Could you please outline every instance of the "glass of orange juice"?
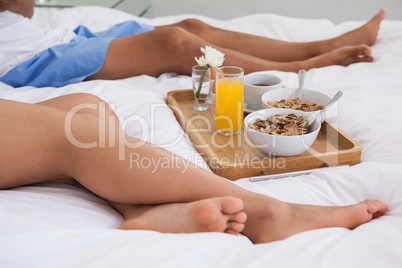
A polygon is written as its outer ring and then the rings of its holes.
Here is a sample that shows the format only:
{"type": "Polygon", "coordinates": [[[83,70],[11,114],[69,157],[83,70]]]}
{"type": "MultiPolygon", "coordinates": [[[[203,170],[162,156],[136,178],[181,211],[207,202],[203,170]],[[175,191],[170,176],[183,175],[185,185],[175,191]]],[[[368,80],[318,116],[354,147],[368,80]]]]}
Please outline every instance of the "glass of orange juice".
{"type": "Polygon", "coordinates": [[[243,94],[244,76],[244,72],[242,68],[229,66],[221,67],[216,70],[215,111],[215,123],[219,132],[224,135],[227,136],[238,134],[243,124],[243,94]]]}

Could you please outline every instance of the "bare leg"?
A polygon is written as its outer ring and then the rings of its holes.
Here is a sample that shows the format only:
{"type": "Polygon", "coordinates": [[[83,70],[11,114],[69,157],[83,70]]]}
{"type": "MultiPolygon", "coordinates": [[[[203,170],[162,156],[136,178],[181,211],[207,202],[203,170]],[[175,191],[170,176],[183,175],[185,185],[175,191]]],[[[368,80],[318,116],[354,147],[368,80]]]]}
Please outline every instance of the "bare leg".
{"type": "MultiPolygon", "coordinates": [[[[121,228],[137,228],[144,223],[143,218],[147,216],[151,220],[166,215],[158,210],[144,208],[144,212],[130,210],[130,204],[139,204],[156,205],[170,203],[189,203],[198,201],[220,199],[215,208],[220,211],[218,215],[233,214],[225,220],[228,234],[240,230],[244,217],[234,205],[223,205],[223,198],[230,196],[241,200],[248,219],[243,233],[256,243],[278,240],[302,231],[335,226],[353,228],[368,221],[372,218],[384,214],[387,208],[386,204],[372,200],[348,207],[327,207],[309,206],[285,203],[275,199],[248,191],[192,164],[186,165],[182,158],[174,165],[182,165],[177,168],[158,169],[154,173],[152,168],[143,169],[130,165],[130,153],[137,153],[143,158],[156,159],[172,159],[171,154],[163,149],[155,149],[146,144],[139,148],[133,149],[125,147],[125,159],[119,160],[121,148],[112,146],[85,148],[76,147],[67,140],[64,125],[65,118],[69,114],[64,111],[41,105],[32,105],[0,100],[0,118],[8,118],[0,134],[1,147],[3,152],[0,156],[0,188],[4,188],[53,180],[61,176],[74,178],[94,193],[114,203],[128,204],[120,210],[127,217],[121,228]],[[240,223],[238,227],[231,226],[230,221],[240,223]],[[15,159],[19,159],[19,164],[15,163],[15,159]]],[[[87,143],[99,142],[99,119],[92,115],[76,114],[72,120],[71,130],[77,140],[87,143]]],[[[180,206],[178,210],[189,212],[188,207],[180,206]]],[[[153,229],[162,228],[145,221],[153,229]]],[[[178,229],[173,226],[167,228],[174,233],[178,229]]],[[[166,211],[176,210],[171,205],[166,211]]],[[[187,223],[194,223],[194,218],[190,218],[187,223]]],[[[171,222],[166,222],[163,226],[170,226],[171,222]]],[[[132,143],[136,140],[126,136],[132,143]]],[[[106,136],[110,137],[110,131],[106,131],[106,136]]],[[[116,136],[116,140],[123,137],[116,136]]],[[[199,222],[201,227],[205,223],[199,222]]]]}
{"type": "MultiPolygon", "coordinates": [[[[0,138],[4,143],[0,142],[3,153],[0,157],[1,166],[0,171],[0,189],[27,184],[65,179],[71,179],[70,175],[61,172],[61,164],[66,161],[66,147],[62,146],[52,147],[58,144],[65,143],[65,135],[58,132],[50,134],[45,132],[51,131],[52,123],[56,129],[60,127],[59,123],[64,123],[65,113],[75,107],[80,107],[77,111],[77,117],[82,117],[86,120],[91,121],[101,119],[108,127],[113,125],[117,134],[121,129],[116,116],[103,101],[92,95],[86,94],[72,94],[41,102],[36,105],[32,105],[0,100],[0,104],[4,110],[0,110],[1,118],[8,118],[9,121],[2,122],[2,132],[0,138]],[[35,119],[49,117],[49,128],[44,125],[44,121],[35,119]],[[60,157],[55,157],[51,149],[61,150],[60,157]],[[13,145],[21,148],[24,152],[18,150],[14,152],[13,145]],[[19,172],[21,161],[26,169],[19,172]],[[31,163],[31,157],[35,158],[35,163],[31,163]],[[20,120],[19,116],[24,116],[24,120],[20,120]],[[27,111],[31,111],[31,115],[27,115],[27,111]],[[43,142],[50,136],[47,143],[43,142]],[[23,131],[17,134],[13,131],[23,131]],[[37,145],[44,146],[40,149],[37,145]],[[51,117],[49,113],[55,113],[51,117]],[[17,156],[20,161],[16,162],[17,156]],[[7,142],[11,147],[6,146],[7,142]]],[[[220,197],[212,199],[206,199],[189,203],[175,203],[159,205],[130,205],[107,201],[128,220],[126,224],[121,225],[122,230],[128,222],[131,229],[142,229],[173,233],[206,232],[223,232],[236,235],[243,230],[247,215],[243,212],[243,203],[240,199],[232,197],[220,197]]]]}
{"type": "Polygon", "coordinates": [[[324,54],[345,46],[354,46],[364,44],[369,46],[373,45],[377,37],[380,24],[385,16],[385,12],[382,8],[369,22],[359,28],[334,38],[326,40],[302,43],[288,42],[250,34],[231,31],[227,31],[222,29],[216,28],[195,19],[188,19],[178,23],[160,27],[180,27],[198,36],[204,40],[220,47],[237,51],[245,54],[272,61],[281,62],[285,62],[305,60],[317,56],[324,54]]]}
{"type": "MultiPolygon", "coordinates": [[[[159,205],[130,205],[118,203],[106,200],[128,220],[120,227],[124,229],[128,222],[131,229],[142,229],[173,233],[202,232],[224,232],[236,235],[244,229],[244,223],[246,219],[246,214],[242,212],[243,206],[243,202],[239,199],[231,197],[224,197],[220,198],[208,199],[187,203],[175,203],[159,205]]],[[[86,94],[73,94],[37,103],[40,105],[68,111],[80,104],[84,104],[88,108],[81,107],[78,113],[84,115],[90,115],[102,120],[110,127],[109,123],[115,126],[116,134],[122,130],[116,116],[103,101],[92,95],[86,94]],[[103,104],[104,109],[98,109],[103,104]]],[[[57,176],[52,179],[62,179],[67,176],[57,176]]]]}
{"type": "MultiPolygon", "coordinates": [[[[158,76],[167,72],[176,72],[188,75],[191,73],[191,67],[195,65],[194,56],[200,56],[200,47],[207,45],[214,45],[180,28],[164,28],[137,35],[115,39],[110,45],[104,65],[99,72],[88,78],[88,80],[95,79],[119,79],[144,74],[154,76],[158,76]]],[[[328,53],[307,60],[287,62],[279,62],[269,61],[228,49],[214,46],[226,55],[225,65],[241,66],[247,73],[258,71],[270,70],[289,71],[296,72],[301,69],[308,69],[336,65],[348,65],[352,63],[363,62],[369,62],[373,60],[370,48],[366,45],[360,45],[358,46],[346,46],[328,53]]]]}
{"type": "Polygon", "coordinates": [[[34,0],[13,0],[9,1],[0,1],[0,11],[3,11],[8,10],[18,14],[20,14],[26,17],[30,18],[33,16],[34,10],[34,4],[35,4],[34,0]]]}
{"type": "Polygon", "coordinates": [[[205,232],[223,232],[236,235],[243,231],[245,222],[247,217],[245,213],[241,212],[243,208],[243,203],[240,199],[231,197],[222,197],[218,198],[212,198],[186,203],[175,203],[156,205],[129,205],[110,202],[112,206],[124,215],[125,220],[119,229],[130,229],[153,230],[165,233],[182,233],[205,232]]]}
{"type": "Polygon", "coordinates": [[[104,65],[99,72],[87,79],[119,79],[144,74],[155,76],[168,72],[176,72],[189,75],[191,71],[191,67],[195,64],[194,57],[200,56],[200,47],[207,45],[212,45],[226,54],[225,65],[241,66],[247,73],[268,70],[291,71],[296,72],[301,69],[307,69],[336,65],[346,66],[353,63],[362,62],[369,62],[373,60],[370,47],[376,39],[380,23],[384,17],[384,10],[381,10],[372,20],[360,28],[336,38],[317,42],[303,43],[290,43],[252,35],[226,31],[214,28],[194,20],[187,20],[174,25],[158,27],[153,31],[140,34],[116,39],[110,45],[104,65]]]}

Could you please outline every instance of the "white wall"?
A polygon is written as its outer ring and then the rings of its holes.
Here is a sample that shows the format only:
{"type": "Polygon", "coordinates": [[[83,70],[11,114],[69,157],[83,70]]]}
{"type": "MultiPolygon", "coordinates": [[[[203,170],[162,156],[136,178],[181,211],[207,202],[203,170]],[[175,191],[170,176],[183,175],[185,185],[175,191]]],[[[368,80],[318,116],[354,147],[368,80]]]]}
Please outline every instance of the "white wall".
{"type": "Polygon", "coordinates": [[[124,11],[138,16],[139,15],[149,17],[149,12],[148,7],[152,6],[151,5],[151,0],[125,0],[125,1],[121,3],[116,7],[114,8],[124,11]]]}
{"type": "MultiPolygon", "coordinates": [[[[159,16],[183,14],[196,14],[203,15],[220,19],[228,19],[239,16],[257,13],[274,13],[292,17],[315,18],[319,19],[323,18],[327,18],[337,23],[347,20],[366,20],[372,17],[381,8],[385,8],[387,12],[386,19],[395,20],[402,20],[402,0],[152,0],[152,8],[150,16],[155,17],[159,16]]],[[[135,0],[125,0],[129,2],[135,0]]]]}

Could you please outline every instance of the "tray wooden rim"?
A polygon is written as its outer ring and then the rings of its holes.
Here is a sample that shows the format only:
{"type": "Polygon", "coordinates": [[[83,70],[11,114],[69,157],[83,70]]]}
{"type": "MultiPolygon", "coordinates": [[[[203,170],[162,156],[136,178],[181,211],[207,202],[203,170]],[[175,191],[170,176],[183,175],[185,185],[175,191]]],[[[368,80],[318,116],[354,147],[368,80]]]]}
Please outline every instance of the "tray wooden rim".
{"type": "MultiPolygon", "coordinates": [[[[327,120],[323,124],[323,129],[337,134],[339,138],[346,142],[351,144],[351,148],[347,149],[339,150],[335,152],[318,153],[312,154],[307,153],[296,156],[284,157],[285,161],[292,167],[283,170],[271,169],[249,169],[237,166],[233,163],[211,163],[208,159],[209,156],[213,156],[215,152],[211,146],[201,149],[196,149],[207,163],[213,172],[228,179],[233,180],[248,177],[262,175],[267,172],[270,174],[277,174],[292,171],[296,171],[324,167],[328,163],[335,166],[340,165],[354,165],[360,163],[361,153],[361,146],[339,129],[332,123],[327,120]],[[309,165],[302,165],[305,161],[309,161],[309,165]],[[335,158],[338,157],[338,161],[330,160],[335,158]]],[[[188,132],[188,129],[195,127],[194,123],[188,123],[184,117],[183,112],[180,108],[183,108],[177,96],[185,94],[189,97],[193,95],[193,89],[185,89],[183,90],[177,90],[168,92],[167,97],[167,103],[173,111],[177,120],[192,142],[198,144],[205,141],[200,132],[188,132]]],[[[265,158],[267,159],[258,160],[249,163],[256,167],[259,164],[264,167],[269,166],[274,158],[265,158]]],[[[208,116],[208,113],[202,112],[197,112],[201,115],[208,116]]],[[[214,107],[210,104],[210,108],[214,107]]],[[[240,135],[245,135],[244,132],[240,135]]]]}

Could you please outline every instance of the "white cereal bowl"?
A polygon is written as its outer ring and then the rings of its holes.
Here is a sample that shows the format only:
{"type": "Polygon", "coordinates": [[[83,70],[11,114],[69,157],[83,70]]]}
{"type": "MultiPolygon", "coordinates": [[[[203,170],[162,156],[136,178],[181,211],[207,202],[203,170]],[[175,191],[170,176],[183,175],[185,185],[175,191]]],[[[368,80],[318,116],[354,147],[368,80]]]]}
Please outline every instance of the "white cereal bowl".
{"type": "Polygon", "coordinates": [[[257,118],[266,119],[270,117],[270,116],[278,114],[287,115],[292,113],[298,116],[304,116],[306,119],[309,115],[305,112],[288,109],[281,109],[273,108],[271,109],[265,109],[253,112],[246,116],[244,123],[250,145],[253,146],[259,150],[264,154],[271,157],[276,156],[295,156],[304,153],[314,143],[321,128],[321,122],[315,119],[307,134],[295,136],[282,136],[267,134],[251,129],[248,125],[248,123],[254,123],[257,118]]]}
{"type": "MultiPolygon", "coordinates": [[[[290,99],[295,98],[296,94],[298,90],[297,88],[283,88],[279,89],[275,89],[267,92],[262,95],[261,99],[264,109],[271,108],[276,108],[266,103],[269,101],[279,101],[283,99],[290,99]]],[[[303,101],[310,101],[323,106],[327,105],[331,98],[327,95],[321,92],[312,90],[304,89],[301,100],[303,101]]],[[[318,111],[314,111],[312,112],[304,112],[310,115],[320,112],[318,111]]],[[[326,118],[326,114],[320,119],[322,123],[326,118]]],[[[325,112],[328,114],[328,111],[325,112]]],[[[297,110],[292,110],[295,111],[297,110]]]]}

